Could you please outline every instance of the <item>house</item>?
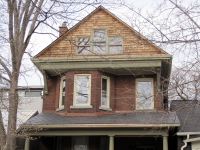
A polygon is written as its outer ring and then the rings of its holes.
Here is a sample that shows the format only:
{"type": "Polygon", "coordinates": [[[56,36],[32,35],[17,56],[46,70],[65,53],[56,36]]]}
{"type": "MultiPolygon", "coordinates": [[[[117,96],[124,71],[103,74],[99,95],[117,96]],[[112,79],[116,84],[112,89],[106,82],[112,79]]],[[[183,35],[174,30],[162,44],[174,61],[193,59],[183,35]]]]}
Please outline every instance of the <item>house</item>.
{"type": "Polygon", "coordinates": [[[25,132],[26,140],[25,150],[33,149],[44,150],[49,150],[53,149],[60,150],[142,150],[168,150],[168,138],[171,130],[180,125],[180,124],[175,112],[169,112],[167,108],[168,104],[167,87],[168,89],[168,80],[171,70],[171,64],[172,56],[161,49],[103,7],[101,5],[70,29],[68,29],[65,22],[60,29],[60,37],[53,42],[34,57],[32,61],[42,73],[44,78],[44,93],[43,112],[30,119],[21,126],[21,132],[25,132]]]}
{"type": "MultiPolygon", "coordinates": [[[[19,103],[18,108],[17,115],[17,119],[16,128],[18,129],[20,125],[21,124],[27,121],[27,120],[41,112],[42,112],[42,106],[43,102],[42,98],[43,86],[18,86],[19,103]]],[[[8,96],[9,88],[1,87],[0,92],[0,107],[4,125],[5,131],[7,131],[8,118],[8,114],[7,107],[9,105],[8,100],[8,96]]],[[[24,148],[25,140],[19,136],[20,137],[17,137],[17,144],[16,150],[20,150],[24,148]]]]}
{"type": "Polygon", "coordinates": [[[177,150],[199,150],[200,148],[200,101],[196,100],[175,100],[171,102],[171,111],[176,111],[176,113],[180,121],[180,126],[177,128],[176,135],[177,146],[177,150]]]}

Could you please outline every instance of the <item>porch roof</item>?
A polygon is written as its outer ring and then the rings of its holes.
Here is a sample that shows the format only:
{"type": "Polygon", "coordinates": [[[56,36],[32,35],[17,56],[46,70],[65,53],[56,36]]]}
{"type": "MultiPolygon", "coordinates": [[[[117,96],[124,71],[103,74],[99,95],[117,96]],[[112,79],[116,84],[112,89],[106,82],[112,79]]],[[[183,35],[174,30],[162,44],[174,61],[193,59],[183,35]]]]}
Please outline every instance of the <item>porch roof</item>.
{"type": "Polygon", "coordinates": [[[159,127],[157,126],[162,127],[179,126],[180,123],[178,118],[175,112],[135,112],[131,113],[122,113],[108,114],[96,116],[64,116],[59,114],[51,113],[41,113],[25,122],[22,126],[34,126],[34,125],[46,128],[61,128],[59,127],[68,128],[73,128],[80,127],[78,128],[91,127],[159,127]]]}

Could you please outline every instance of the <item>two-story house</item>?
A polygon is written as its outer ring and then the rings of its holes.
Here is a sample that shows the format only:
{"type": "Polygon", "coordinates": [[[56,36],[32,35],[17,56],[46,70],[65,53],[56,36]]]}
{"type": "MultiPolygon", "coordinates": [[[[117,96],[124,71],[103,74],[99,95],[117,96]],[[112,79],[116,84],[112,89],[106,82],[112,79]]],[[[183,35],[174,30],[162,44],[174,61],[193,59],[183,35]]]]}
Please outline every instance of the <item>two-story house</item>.
{"type": "Polygon", "coordinates": [[[101,5],[69,30],[64,22],[60,30],[60,37],[35,56],[32,61],[43,74],[44,78],[44,91],[43,112],[27,121],[22,127],[27,137],[25,147],[26,150],[30,149],[47,150],[56,149],[61,150],[168,150],[168,142],[169,130],[180,125],[175,113],[167,111],[168,101],[167,93],[168,83],[168,79],[170,75],[172,56],[161,49],[103,7],[101,5]],[[32,138],[36,140],[28,140],[32,138]]]}

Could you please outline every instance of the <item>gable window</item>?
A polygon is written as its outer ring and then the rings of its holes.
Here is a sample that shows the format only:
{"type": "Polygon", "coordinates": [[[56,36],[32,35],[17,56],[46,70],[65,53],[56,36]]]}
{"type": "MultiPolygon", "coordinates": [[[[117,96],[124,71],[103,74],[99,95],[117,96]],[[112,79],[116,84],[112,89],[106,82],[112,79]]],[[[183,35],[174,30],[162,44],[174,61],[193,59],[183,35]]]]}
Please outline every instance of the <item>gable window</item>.
{"type": "Polygon", "coordinates": [[[73,106],[78,106],[82,107],[89,106],[90,108],[90,99],[91,87],[90,89],[91,83],[91,75],[89,74],[78,74],[74,76],[74,95],[73,106]]]}
{"type": "Polygon", "coordinates": [[[59,109],[58,107],[59,110],[64,108],[65,93],[66,85],[66,78],[64,77],[62,77],[60,81],[60,89],[59,102],[59,109]]]}
{"type": "Polygon", "coordinates": [[[90,50],[90,37],[78,37],[77,40],[77,46],[78,54],[90,54],[91,53],[90,50]]]}
{"type": "Polygon", "coordinates": [[[140,79],[136,79],[136,109],[138,110],[149,109],[153,109],[154,107],[153,89],[153,79],[151,78],[144,78],[140,79]]]}
{"type": "Polygon", "coordinates": [[[122,37],[120,36],[107,36],[107,30],[105,29],[93,29],[93,33],[91,37],[77,37],[77,53],[80,54],[107,54],[105,53],[117,54],[122,53],[122,37]]]}

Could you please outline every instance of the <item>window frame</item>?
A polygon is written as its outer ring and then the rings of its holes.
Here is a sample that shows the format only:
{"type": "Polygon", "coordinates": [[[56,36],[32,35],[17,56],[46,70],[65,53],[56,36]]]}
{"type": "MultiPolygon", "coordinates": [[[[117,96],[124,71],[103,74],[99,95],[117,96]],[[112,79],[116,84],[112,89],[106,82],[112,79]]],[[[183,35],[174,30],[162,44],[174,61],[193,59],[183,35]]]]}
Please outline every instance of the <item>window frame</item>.
{"type": "Polygon", "coordinates": [[[110,77],[106,76],[102,76],[101,79],[101,103],[99,109],[110,110],[111,112],[110,105],[110,77]],[[107,104],[106,105],[102,105],[102,80],[105,79],[107,80],[107,86],[106,84],[107,88],[107,98],[106,96],[107,104]]]}
{"type": "Polygon", "coordinates": [[[112,35],[108,36],[108,53],[111,54],[122,54],[123,52],[123,39],[121,35],[119,36],[115,35],[112,35]],[[110,46],[121,46],[122,48],[121,53],[110,53],[110,46]],[[120,37],[122,41],[121,44],[110,44],[110,37],[120,37]]]}
{"type": "Polygon", "coordinates": [[[25,90],[24,93],[24,97],[41,97],[41,92],[43,90],[25,90]],[[40,93],[40,95],[39,96],[35,96],[27,95],[27,93],[31,93],[32,92],[36,92],[40,93]]]}
{"type": "Polygon", "coordinates": [[[91,41],[92,39],[92,51],[91,49],[92,53],[97,54],[107,54],[108,53],[107,44],[108,42],[107,29],[103,28],[95,28],[97,29],[93,29],[92,34],[91,41]],[[95,44],[93,43],[105,43],[105,53],[95,53],[94,50],[94,46],[95,44]],[[94,32],[97,31],[101,31],[99,30],[104,30],[105,32],[105,42],[104,40],[100,41],[98,40],[94,40],[94,32]]]}
{"type": "Polygon", "coordinates": [[[83,53],[79,53],[79,47],[89,47],[89,53],[87,54],[91,54],[92,50],[91,52],[91,36],[77,36],[76,39],[76,46],[77,44],[76,49],[77,54],[85,54],[83,53]],[[89,38],[89,44],[85,46],[86,45],[78,45],[78,39],[81,38],[89,38]]]}
{"type": "Polygon", "coordinates": [[[74,92],[73,97],[73,106],[70,108],[76,108],[77,105],[77,108],[81,107],[79,108],[84,107],[91,106],[91,74],[75,74],[74,77],[74,90],[73,94],[74,92]],[[76,104],[76,80],[78,76],[88,76],[89,78],[89,79],[88,83],[89,81],[88,86],[89,84],[88,93],[88,100],[87,104],[76,104]]]}
{"type": "Polygon", "coordinates": [[[154,109],[154,79],[152,78],[137,78],[135,81],[135,85],[136,83],[135,87],[137,88],[135,88],[136,100],[136,110],[150,110],[154,109]],[[140,108],[142,107],[138,108],[138,96],[137,92],[138,86],[138,82],[151,82],[151,107],[149,108],[140,108]]]}
{"type": "Polygon", "coordinates": [[[90,36],[77,36],[76,39],[76,53],[79,54],[85,55],[96,54],[102,55],[107,54],[122,54],[123,52],[123,37],[120,35],[109,35],[108,37],[107,30],[106,28],[95,28],[93,29],[92,30],[92,35],[90,36]],[[101,44],[105,43],[105,53],[95,53],[94,50],[95,43],[99,43],[101,44]],[[103,40],[96,40],[94,39],[94,35],[95,31],[101,31],[99,30],[104,30],[105,32],[105,39],[103,40]],[[86,46],[82,45],[78,45],[78,39],[80,38],[89,38],[90,40],[88,45],[86,46]],[[110,53],[110,46],[121,46],[122,48],[121,52],[119,53],[110,53]],[[121,44],[110,44],[110,38],[112,37],[120,37],[122,40],[121,44]],[[89,47],[89,52],[85,54],[83,53],[79,53],[79,47],[89,47]]]}
{"type": "Polygon", "coordinates": [[[64,110],[64,103],[62,106],[62,96],[63,90],[62,92],[63,88],[63,82],[65,79],[65,97],[66,95],[66,77],[64,76],[60,78],[60,85],[59,98],[59,104],[58,108],[62,108],[61,109],[63,108],[64,110]]]}

